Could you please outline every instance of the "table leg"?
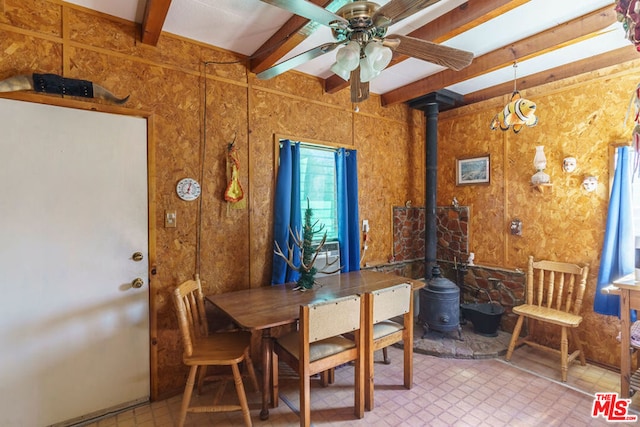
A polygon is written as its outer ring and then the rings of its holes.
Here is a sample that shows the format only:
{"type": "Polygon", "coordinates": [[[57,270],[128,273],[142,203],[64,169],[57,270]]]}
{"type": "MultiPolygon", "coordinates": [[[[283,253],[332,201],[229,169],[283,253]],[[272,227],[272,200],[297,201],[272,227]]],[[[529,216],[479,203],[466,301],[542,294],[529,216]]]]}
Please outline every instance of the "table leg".
{"type": "Polygon", "coordinates": [[[260,420],[267,420],[269,417],[269,406],[272,404],[271,387],[272,382],[271,361],[273,346],[273,342],[269,328],[262,330],[262,338],[261,342],[262,352],[262,409],[260,413],[260,420]]]}
{"type": "Polygon", "coordinates": [[[622,289],[620,295],[620,301],[621,311],[620,315],[621,321],[621,389],[620,393],[622,398],[630,398],[630,393],[631,360],[630,353],[630,329],[631,325],[630,318],[630,290],[626,289],[622,289]]]}

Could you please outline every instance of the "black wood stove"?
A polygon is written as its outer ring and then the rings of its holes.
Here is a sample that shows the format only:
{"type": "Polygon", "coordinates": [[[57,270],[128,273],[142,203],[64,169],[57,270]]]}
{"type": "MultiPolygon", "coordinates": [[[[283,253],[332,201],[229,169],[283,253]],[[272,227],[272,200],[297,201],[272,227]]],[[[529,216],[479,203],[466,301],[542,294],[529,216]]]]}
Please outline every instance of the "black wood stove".
{"type": "Polygon", "coordinates": [[[460,324],[460,288],[453,282],[441,276],[441,271],[437,264],[433,267],[432,274],[432,278],[427,282],[427,286],[420,290],[420,304],[419,319],[423,326],[424,330],[423,339],[430,330],[438,331],[445,333],[453,331],[458,331],[458,339],[462,339],[461,334],[462,330],[460,324]]]}

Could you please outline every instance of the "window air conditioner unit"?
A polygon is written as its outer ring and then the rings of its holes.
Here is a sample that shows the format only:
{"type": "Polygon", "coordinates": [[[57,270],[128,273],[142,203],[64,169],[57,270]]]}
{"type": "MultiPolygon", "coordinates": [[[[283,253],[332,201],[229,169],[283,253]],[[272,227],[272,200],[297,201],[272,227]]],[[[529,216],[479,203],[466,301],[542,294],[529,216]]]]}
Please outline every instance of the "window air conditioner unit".
{"type": "Polygon", "coordinates": [[[318,255],[314,265],[317,271],[316,273],[316,277],[322,277],[341,273],[339,269],[341,265],[340,260],[340,253],[339,242],[326,242],[318,255]],[[324,268],[331,273],[327,273],[323,272],[324,268]]]}

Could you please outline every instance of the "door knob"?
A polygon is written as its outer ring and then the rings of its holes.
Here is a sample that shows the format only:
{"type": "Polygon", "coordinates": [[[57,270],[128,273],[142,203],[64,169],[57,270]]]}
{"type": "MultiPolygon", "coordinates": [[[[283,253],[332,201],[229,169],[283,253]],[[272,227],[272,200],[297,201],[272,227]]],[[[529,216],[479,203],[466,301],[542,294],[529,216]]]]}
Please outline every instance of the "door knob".
{"type": "Polygon", "coordinates": [[[140,252],[136,252],[132,255],[132,259],[137,262],[143,260],[143,254],[140,252]]]}
{"type": "Polygon", "coordinates": [[[135,278],[131,283],[132,288],[140,288],[143,286],[144,282],[142,278],[135,278]]]}

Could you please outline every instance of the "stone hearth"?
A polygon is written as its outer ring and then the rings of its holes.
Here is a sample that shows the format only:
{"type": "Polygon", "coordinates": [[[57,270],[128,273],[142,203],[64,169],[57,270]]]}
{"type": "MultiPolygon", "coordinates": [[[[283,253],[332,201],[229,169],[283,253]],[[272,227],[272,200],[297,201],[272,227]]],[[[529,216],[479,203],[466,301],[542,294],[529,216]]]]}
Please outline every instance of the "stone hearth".
{"type": "Polygon", "coordinates": [[[453,332],[443,333],[436,331],[429,331],[423,338],[424,330],[421,324],[414,324],[414,352],[429,355],[446,358],[473,359],[480,359],[493,358],[505,355],[512,335],[499,329],[497,337],[487,337],[474,333],[472,324],[468,322],[462,326],[462,340],[458,340],[458,332],[453,332]]]}

